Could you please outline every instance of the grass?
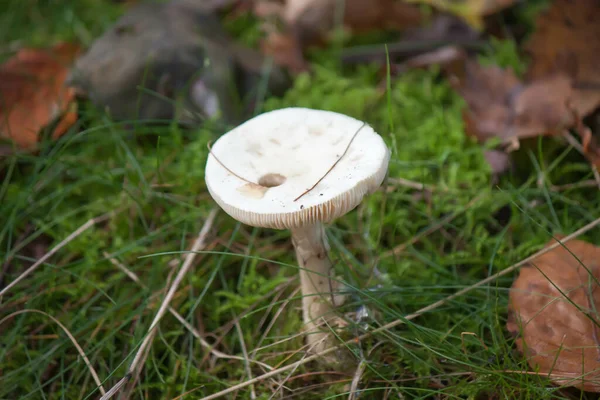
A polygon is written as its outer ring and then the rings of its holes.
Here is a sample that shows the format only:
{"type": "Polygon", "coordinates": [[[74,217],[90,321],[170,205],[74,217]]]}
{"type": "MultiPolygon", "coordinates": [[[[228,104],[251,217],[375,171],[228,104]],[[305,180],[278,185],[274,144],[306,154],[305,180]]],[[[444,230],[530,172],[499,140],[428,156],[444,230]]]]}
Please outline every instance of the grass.
{"type": "MultiPolygon", "coordinates": [[[[208,143],[225,131],[211,124],[191,130],[135,124],[133,131],[84,103],[78,125],[57,143],[46,144],[39,155],[14,155],[0,160],[0,253],[4,285],[16,279],[22,271],[91,218],[115,214],[77,236],[0,301],[0,320],[19,310],[38,310],[9,317],[0,326],[0,399],[88,399],[100,397],[92,376],[68,336],[49,316],[61,322],[81,346],[107,389],[124,376],[164,297],[166,283],[173,278],[215,204],[205,189],[204,172],[208,143]],[[117,264],[136,274],[143,286],[133,281],[117,264]]],[[[352,323],[341,338],[347,339],[399,319],[506,268],[537,251],[556,233],[571,233],[600,215],[596,188],[557,190],[554,186],[591,179],[590,165],[574,150],[551,138],[523,144],[515,171],[494,184],[480,146],[464,136],[461,115],[464,103],[435,70],[411,72],[389,82],[389,91],[382,89],[377,69],[367,65],[350,70],[337,66],[324,51],[316,56],[315,74],[300,75],[283,98],[266,99],[264,110],[294,105],[334,110],[368,121],[385,139],[393,153],[387,186],[327,229],[338,276],[350,287],[350,300],[342,308],[352,323]],[[428,185],[427,194],[396,182],[399,177],[428,185]],[[406,243],[399,255],[389,252],[406,243]]],[[[239,358],[216,358],[170,313],[161,322],[131,398],[201,398],[238,383],[267,371],[258,364],[241,361],[246,357],[277,367],[303,358],[297,270],[288,232],[245,227],[219,212],[206,248],[196,256],[192,271],[186,275],[171,304],[209,343],[217,343],[219,351],[239,358]]],[[[543,376],[514,372],[529,370],[505,328],[511,274],[474,290],[400,326],[380,332],[352,347],[363,369],[358,386],[361,399],[404,398],[497,398],[554,399],[580,398],[578,392],[551,386],[543,376]]],[[[109,2],[63,1],[12,2],[3,17],[3,39],[45,46],[59,39],[77,39],[87,44],[113,21],[122,8],[109,2]]],[[[347,399],[355,371],[338,371],[310,363],[291,372],[253,385],[258,398],[347,399]]],[[[485,55],[486,60],[512,66],[523,62],[512,42],[497,42],[485,55]]],[[[598,244],[600,233],[597,229],[582,237],[598,244]]],[[[235,398],[250,399],[252,389],[246,386],[235,398]]]]}

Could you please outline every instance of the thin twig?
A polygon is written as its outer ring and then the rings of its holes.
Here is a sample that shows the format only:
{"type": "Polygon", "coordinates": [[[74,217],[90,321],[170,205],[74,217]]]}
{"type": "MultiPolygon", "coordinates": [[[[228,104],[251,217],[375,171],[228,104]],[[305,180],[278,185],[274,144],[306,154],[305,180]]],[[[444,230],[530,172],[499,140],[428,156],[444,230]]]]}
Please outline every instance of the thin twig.
{"type": "Polygon", "coordinates": [[[296,368],[301,365],[311,362],[336,351],[341,348],[353,345],[357,341],[361,341],[381,332],[386,331],[418,317],[425,313],[429,312],[475,289],[493,281],[498,278],[513,272],[538,257],[549,252],[558,247],[600,225],[600,218],[598,218],[557,242],[514,264],[510,267],[459,291],[417,311],[401,319],[396,320],[350,340],[329,348],[306,358],[256,377],[253,379],[230,387],[221,391],[202,398],[199,400],[211,400],[219,398],[225,395],[282,373],[296,368]]]}
{"type": "MultiPolygon", "coordinates": [[[[129,399],[133,390],[134,390],[140,375],[142,371],[142,368],[146,361],[150,351],[151,346],[147,346],[142,356],[137,364],[136,368],[129,371],[130,377],[124,390],[123,390],[121,398],[125,399],[129,399]]],[[[173,268],[169,272],[167,276],[165,286],[165,291],[171,285],[173,276],[177,269],[173,268]]],[[[151,343],[156,335],[157,328],[148,334],[149,338],[149,342],[151,343]]],[[[155,294],[160,295],[164,290],[162,290],[155,294]]],[[[152,299],[153,295],[149,298],[152,299]]]]}
{"type": "Polygon", "coordinates": [[[216,155],[212,152],[211,144],[210,142],[206,144],[209,151],[209,154],[213,156],[218,163],[231,174],[238,178],[239,179],[248,183],[259,186],[261,186],[241,176],[234,172],[229,168],[222,163],[216,155]]]}
{"type": "MultiPolygon", "coordinates": [[[[217,358],[225,359],[229,359],[241,361],[245,361],[244,357],[231,355],[227,354],[215,349],[214,346],[207,342],[197,329],[192,326],[183,316],[170,306],[169,305],[168,310],[200,343],[200,345],[217,358]]],[[[114,265],[122,271],[132,280],[145,290],[147,287],[134,272],[129,269],[128,268],[106,252],[104,252],[104,256],[114,265]]],[[[250,361],[268,370],[273,370],[273,368],[269,365],[256,360],[251,359],[250,361]]]]}
{"type": "Polygon", "coordinates": [[[560,185],[553,185],[548,188],[553,191],[562,191],[581,188],[592,187],[597,187],[599,183],[595,180],[586,180],[584,181],[583,181],[571,183],[560,185]]]}
{"type": "Polygon", "coordinates": [[[122,387],[128,383],[132,376],[131,373],[127,373],[124,377],[117,382],[103,397],[104,398],[110,398],[116,394],[122,387]]]}
{"type": "Polygon", "coordinates": [[[104,395],[106,392],[102,385],[101,381],[96,371],[83,350],[75,338],[65,326],[58,320],[54,317],[47,313],[43,311],[34,309],[26,309],[18,311],[12,313],[0,320],[0,326],[7,320],[21,314],[28,313],[36,313],[41,314],[49,318],[59,326],[65,333],[71,341],[77,350],[79,354],[88,368],[100,392],[104,395]]]}
{"type": "Polygon", "coordinates": [[[351,387],[350,387],[348,400],[356,400],[359,398],[359,394],[357,393],[358,387],[359,384],[367,364],[367,363],[363,361],[363,362],[359,363],[359,365],[356,370],[352,380],[351,387]]]}
{"type": "Polygon", "coordinates": [[[439,190],[435,186],[427,185],[423,183],[410,180],[404,178],[396,177],[389,177],[388,180],[389,186],[388,190],[395,190],[397,186],[402,186],[417,190],[434,192],[432,191],[439,190]]]}
{"type": "MultiPolygon", "coordinates": [[[[299,364],[294,368],[293,368],[287,376],[279,383],[278,387],[274,390],[272,394],[269,398],[268,400],[270,400],[274,399],[277,394],[284,386],[286,382],[288,382],[292,375],[301,364],[299,364]]],[[[307,354],[310,354],[316,346],[320,345],[325,339],[326,341],[326,337],[323,337],[323,338],[315,343],[312,344],[304,354],[301,359],[302,360],[306,358],[307,354]]]]}
{"type": "Polygon", "coordinates": [[[296,295],[301,289],[300,287],[297,287],[280,306],[273,316],[270,322],[264,331],[251,354],[252,358],[256,357],[256,353],[260,350],[260,347],[273,327],[277,321],[281,313],[282,313],[289,303],[296,295]]]}
{"type": "Polygon", "coordinates": [[[358,134],[363,128],[367,124],[364,121],[363,123],[354,134],[348,144],[343,153],[333,164],[323,176],[310,188],[305,191],[301,195],[294,199],[294,203],[295,202],[311,191],[330,173],[341,160],[345,156],[354,140],[358,134]]]}
{"type": "Polygon", "coordinates": [[[1,297],[22,280],[33,272],[47,260],[61,249],[88,229],[93,226],[108,219],[116,213],[114,210],[101,216],[90,219],[73,232],[66,238],[54,247],[20,275],[12,282],[0,291],[0,297],[1,297]]]}
{"type": "MultiPolygon", "coordinates": [[[[128,372],[130,376],[135,372],[138,364],[145,353],[146,348],[150,345],[158,324],[168,309],[170,302],[174,296],[181,282],[192,265],[195,258],[199,251],[203,249],[206,243],[206,239],[219,209],[214,208],[209,214],[205,223],[191,249],[187,254],[184,262],[181,268],[177,274],[166,295],[149,328],[146,336],[129,367],[128,372]]],[[[99,400],[106,400],[111,398],[114,393],[111,391],[111,395],[106,394],[99,400]]]]}

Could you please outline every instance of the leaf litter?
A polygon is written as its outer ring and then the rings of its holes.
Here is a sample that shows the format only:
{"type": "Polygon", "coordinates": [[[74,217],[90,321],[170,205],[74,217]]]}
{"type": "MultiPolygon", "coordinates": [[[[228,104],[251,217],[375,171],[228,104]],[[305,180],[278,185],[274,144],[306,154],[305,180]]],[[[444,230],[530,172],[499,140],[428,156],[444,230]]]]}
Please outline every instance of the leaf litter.
{"type": "Polygon", "coordinates": [[[402,30],[419,27],[424,20],[424,16],[418,6],[403,1],[387,0],[374,0],[367,2],[360,0],[347,0],[342,3],[337,0],[288,0],[284,2],[268,1],[257,1],[254,7],[255,14],[265,20],[263,25],[267,35],[261,45],[265,54],[271,55],[281,65],[296,73],[307,70],[308,66],[302,54],[303,50],[312,45],[322,45],[330,41],[335,28],[340,24],[349,34],[362,33],[376,29],[395,30],[402,30]],[[274,27],[273,19],[278,20],[283,24],[282,30],[274,27]]]}
{"type": "Polygon", "coordinates": [[[56,139],[65,133],[77,121],[77,115],[75,99],[75,90],[65,85],[69,67],[80,50],[78,45],[71,43],[60,43],[49,49],[23,48],[0,66],[0,137],[11,140],[19,148],[27,150],[35,149],[39,141],[39,132],[58,118],[59,121],[52,131],[52,138],[56,139]]]}
{"type": "MultiPolygon", "coordinates": [[[[600,276],[600,248],[584,241],[574,240],[563,246],[558,247],[538,257],[522,268],[510,291],[508,329],[516,338],[517,348],[525,355],[530,366],[541,375],[546,375],[556,384],[576,387],[589,391],[600,392],[600,343],[599,339],[600,319],[598,313],[600,306],[600,291],[598,287],[600,276]]],[[[556,243],[553,239],[548,245],[556,243]]]]}
{"type": "MultiPolygon", "coordinates": [[[[582,139],[584,154],[596,165],[600,164],[598,147],[590,132],[582,123],[582,118],[590,114],[600,106],[600,74],[597,67],[600,63],[600,26],[597,22],[600,18],[600,3],[593,0],[582,0],[576,1],[558,0],[536,18],[536,29],[525,46],[532,60],[524,80],[519,80],[513,71],[495,66],[484,66],[473,60],[467,61],[461,74],[453,75],[452,80],[455,87],[465,100],[468,106],[464,112],[465,132],[483,142],[493,138],[500,139],[509,152],[519,147],[520,140],[540,136],[554,136],[563,134],[567,129],[575,129],[582,139]]],[[[497,167],[499,171],[507,170],[508,163],[497,167]]]]}
{"type": "MultiPolygon", "coordinates": [[[[499,140],[502,146],[484,154],[497,176],[510,166],[510,151],[518,148],[520,140],[542,136],[559,136],[571,128],[581,135],[583,152],[596,166],[600,166],[600,149],[582,119],[595,111],[600,104],[600,79],[597,67],[600,63],[600,4],[592,0],[557,0],[536,19],[536,28],[526,47],[532,61],[523,79],[509,69],[484,65],[467,56],[465,43],[413,52],[405,63],[394,65],[396,73],[440,64],[467,104],[463,114],[465,132],[480,141],[499,140]]],[[[154,70],[152,90],[168,97],[186,84],[171,72],[183,65],[191,71],[206,66],[204,53],[209,54],[215,68],[193,84],[196,105],[209,116],[214,108],[210,97],[216,94],[222,106],[233,103],[219,93],[221,73],[232,77],[239,66],[255,72],[263,65],[260,54],[233,45],[222,33],[217,21],[203,9],[189,20],[177,17],[174,25],[166,29],[165,16],[191,16],[188,6],[197,7],[195,0],[173,0],[170,5],[134,7],[98,40],[79,61],[73,79],[96,104],[112,109],[114,117],[129,117],[138,112],[129,107],[137,103],[139,81],[143,68],[150,61],[187,60],[185,63],[154,70]],[[197,36],[187,35],[186,26],[196,29],[196,23],[206,30],[197,36]],[[148,39],[157,35],[167,39],[163,49],[148,39]],[[120,64],[122,54],[138,59],[120,64]],[[185,7],[173,12],[173,4],[185,7]]],[[[600,347],[597,312],[600,295],[596,289],[600,275],[600,248],[582,241],[574,241],[566,248],[557,247],[534,259],[522,269],[510,292],[508,329],[516,338],[515,343],[533,369],[561,385],[570,385],[591,391],[600,391],[600,347]]],[[[429,35],[431,40],[443,38],[452,30],[436,32],[423,24],[430,18],[416,3],[426,4],[459,16],[475,27],[481,27],[484,17],[511,6],[514,0],[467,0],[456,2],[437,0],[417,0],[410,2],[379,0],[367,4],[363,1],[348,0],[342,14],[336,14],[336,0],[290,0],[284,1],[255,2],[254,13],[261,18],[267,35],[260,45],[263,55],[274,57],[276,63],[295,73],[308,70],[310,65],[302,53],[310,45],[321,45],[331,40],[338,16],[347,32],[353,34],[382,28],[403,31],[406,39],[418,42],[429,35]],[[278,18],[285,24],[281,31],[273,20],[278,18]]],[[[57,105],[32,126],[6,118],[16,129],[3,129],[2,133],[24,148],[37,144],[39,130],[68,109],[64,104],[73,105],[74,89],[52,84],[52,95],[45,98],[57,105]]],[[[147,105],[137,117],[170,117],[175,113],[170,107],[147,105]]],[[[28,57],[36,61],[48,52],[25,50],[16,57],[23,64],[11,71],[21,73],[28,57]]],[[[42,67],[36,77],[58,76],[64,84],[66,66],[51,75],[42,67]]],[[[481,40],[478,32],[467,29],[460,34],[462,39],[481,40]]],[[[54,130],[53,137],[59,137],[74,120],[68,119],[54,130]]],[[[43,108],[34,95],[34,111],[43,108]]],[[[24,100],[14,101],[8,94],[6,103],[17,104],[24,100]]],[[[65,49],[58,47],[49,51],[61,54],[65,49]]],[[[232,2],[215,0],[214,4],[228,4],[232,2]]],[[[488,282],[488,277],[475,286],[488,282]]],[[[185,72],[185,79],[194,74],[185,72]]]]}

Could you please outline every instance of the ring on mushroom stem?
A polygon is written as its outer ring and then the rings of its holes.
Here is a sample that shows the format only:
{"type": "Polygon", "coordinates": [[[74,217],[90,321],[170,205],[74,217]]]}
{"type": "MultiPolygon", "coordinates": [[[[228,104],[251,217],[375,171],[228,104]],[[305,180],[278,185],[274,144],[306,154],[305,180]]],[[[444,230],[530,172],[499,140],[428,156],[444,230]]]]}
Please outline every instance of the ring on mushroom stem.
{"type": "Polygon", "coordinates": [[[302,294],[303,319],[306,327],[308,348],[317,353],[332,345],[333,336],[326,326],[335,326],[335,312],[332,297],[337,288],[330,288],[329,272],[332,266],[328,254],[329,248],[323,224],[331,222],[357,207],[364,197],[378,189],[387,173],[390,153],[382,138],[369,126],[363,122],[339,113],[302,108],[284,108],[257,116],[220,137],[213,145],[207,161],[205,179],[210,194],[223,210],[235,219],[250,226],[290,230],[300,270],[302,294]]]}

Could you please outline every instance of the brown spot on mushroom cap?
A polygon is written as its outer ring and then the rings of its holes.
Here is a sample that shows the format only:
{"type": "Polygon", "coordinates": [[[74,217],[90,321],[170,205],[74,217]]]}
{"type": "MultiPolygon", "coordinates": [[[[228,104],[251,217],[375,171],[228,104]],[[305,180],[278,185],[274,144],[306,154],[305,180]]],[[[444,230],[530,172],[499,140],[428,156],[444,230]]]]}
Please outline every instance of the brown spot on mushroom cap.
{"type": "Polygon", "coordinates": [[[316,136],[320,136],[323,135],[324,131],[322,129],[318,129],[313,127],[309,129],[309,134],[316,136]]]}
{"type": "Polygon", "coordinates": [[[262,186],[267,188],[276,187],[281,185],[285,182],[287,178],[284,176],[280,174],[276,173],[269,173],[264,175],[259,179],[258,184],[262,186]]]}
{"type": "Polygon", "coordinates": [[[239,192],[248,197],[255,199],[262,199],[269,188],[265,186],[258,185],[253,183],[247,183],[237,189],[239,192]]]}

